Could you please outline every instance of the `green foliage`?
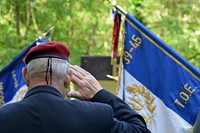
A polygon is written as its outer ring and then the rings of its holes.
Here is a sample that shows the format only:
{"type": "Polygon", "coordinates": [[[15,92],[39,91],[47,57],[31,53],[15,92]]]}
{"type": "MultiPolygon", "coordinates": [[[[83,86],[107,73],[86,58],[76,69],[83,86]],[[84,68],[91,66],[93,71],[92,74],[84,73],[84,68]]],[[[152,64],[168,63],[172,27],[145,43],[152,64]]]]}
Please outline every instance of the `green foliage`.
{"type": "Polygon", "coordinates": [[[1,49],[0,58],[0,68],[2,68],[8,63],[35,40],[41,34],[50,27],[55,26],[55,28],[49,38],[53,41],[60,41],[66,43],[70,49],[71,53],[70,62],[73,64],[80,64],[80,56],[85,54],[90,55],[110,55],[111,48],[112,30],[112,19],[110,13],[110,9],[107,1],[96,1],[86,0],[82,1],[66,0],[33,0],[13,0],[2,0],[1,4],[0,25],[1,28],[0,33],[1,38],[0,41],[0,51],[1,49]]]}
{"type": "MultiPolygon", "coordinates": [[[[66,43],[71,52],[70,63],[80,65],[80,57],[83,55],[96,55],[109,56],[111,53],[112,32],[113,22],[111,15],[111,9],[107,0],[82,0],[78,1],[74,0],[1,0],[0,5],[0,70],[35,40],[41,34],[50,27],[55,26],[55,28],[49,38],[53,41],[60,41],[66,43]]],[[[118,0],[118,4],[134,16],[179,53],[187,59],[198,68],[200,69],[200,26],[199,28],[200,20],[200,2],[193,0],[190,1],[186,0],[178,1],[170,0],[166,1],[162,0],[147,0],[149,1],[141,0],[118,0]]]]}

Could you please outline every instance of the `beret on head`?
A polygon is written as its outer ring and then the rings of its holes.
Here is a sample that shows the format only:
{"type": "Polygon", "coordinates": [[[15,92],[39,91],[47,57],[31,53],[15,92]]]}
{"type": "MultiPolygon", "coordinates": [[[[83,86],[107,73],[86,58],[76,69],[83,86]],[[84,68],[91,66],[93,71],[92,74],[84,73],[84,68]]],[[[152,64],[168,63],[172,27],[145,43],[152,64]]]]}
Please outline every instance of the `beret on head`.
{"type": "Polygon", "coordinates": [[[68,58],[70,54],[70,52],[68,48],[63,44],[59,42],[46,42],[44,43],[43,43],[39,45],[32,47],[26,55],[24,61],[27,65],[31,60],[35,59],[40,58],[59,58],[64,60],[68,60],[68,58]]]}

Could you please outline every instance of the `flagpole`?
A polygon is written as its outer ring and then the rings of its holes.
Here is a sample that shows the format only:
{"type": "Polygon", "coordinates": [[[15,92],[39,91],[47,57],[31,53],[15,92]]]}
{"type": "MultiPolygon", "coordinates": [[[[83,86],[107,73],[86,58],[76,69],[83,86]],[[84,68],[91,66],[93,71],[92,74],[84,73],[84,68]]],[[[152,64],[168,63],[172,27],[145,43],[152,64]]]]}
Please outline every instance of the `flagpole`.
{"type": "Polygon", "coordinates": [[[122,6],[116,5],[115,4],[115,8],[123,14],[126,15],[127,13],[128,12],[121,7],[122,6]]]}
{"type": "MultiPolygon", "coordinates": [[[[124,51],[122,50],[120,58],[119,69],[119,73],[117,77],[117,86],[115,94],[116,92],[116,95],[118,95],[121,79],[122,69],[123,59],[124,51]]],[[[128,12],[120,6],[118,5],[117,4],[116,0],[109,0],[110,3],[112,7],[115,7],[116,9],[117,10],[121,13],[126,16],[126,15],[128,12]]],[[[126,83],[123,83],[123,87],[122,85],[123,91],[122,100],[125,101],[125,91],[124,84],[126,83]]],[[[123,32],[123,43],[125,39],[125,34],[123,32]]],[[[122,45],[122,49],[124,49],[124,45],[122,45]]],[[[123,82],[125,82],[125,81],[123,78],[123,82]]],[[[124,78],[125,77],[125,76],[122,77],[124,78]]],[[[124,71],[123,74],[124,75],[124,71]]]]}
{"type": "Polygon", "coordinates": [[[127,11],[120,6],[118,5],[117,4],[116,0],[109,0],[111,4],[112,7],[114,7],[124,15],[128,14],[127,13],[127,11]]]}

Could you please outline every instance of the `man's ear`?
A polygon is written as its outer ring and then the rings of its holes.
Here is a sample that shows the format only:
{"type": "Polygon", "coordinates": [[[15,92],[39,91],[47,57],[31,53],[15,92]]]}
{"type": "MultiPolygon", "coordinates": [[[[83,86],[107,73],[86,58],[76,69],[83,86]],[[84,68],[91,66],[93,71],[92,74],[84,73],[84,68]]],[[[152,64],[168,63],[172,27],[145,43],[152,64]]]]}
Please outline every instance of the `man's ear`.
{"type": "Polygon", "coordinates": [[[22,74],[26,85],[29,87],[29,80],[27,68],[24,67],[22,70],[22,74]]]}
{"type": "Polygon", "coordinates": [[[64,86],[66,89],[69,85],[71,81],[73,75],[73,71],[70,69],[67,74],[64,84],[64,86]]]}

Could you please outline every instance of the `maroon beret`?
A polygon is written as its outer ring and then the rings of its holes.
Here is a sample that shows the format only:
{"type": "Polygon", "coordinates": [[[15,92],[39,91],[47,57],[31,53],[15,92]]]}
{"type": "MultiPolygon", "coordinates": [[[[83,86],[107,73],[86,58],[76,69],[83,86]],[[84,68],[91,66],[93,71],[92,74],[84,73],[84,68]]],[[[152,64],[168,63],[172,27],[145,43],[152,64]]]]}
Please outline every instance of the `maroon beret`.
{"type": "Polygon", "coordinates": [[[36,46],[32,47],[26,55],[24,61],[27,65],[31,60],[35,59],[40,58],[59,58],[64,60],[68,60],[68,58],[70,54],[70,52],[68,48],[63,44],[59,42],[46,42],[41,44],[40,44],[36,46]]]}

